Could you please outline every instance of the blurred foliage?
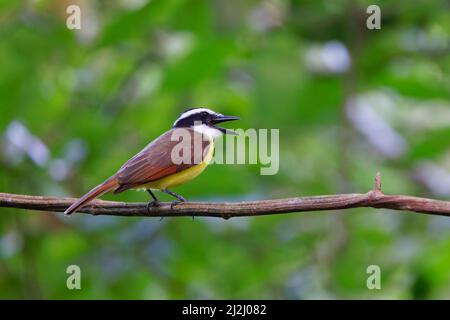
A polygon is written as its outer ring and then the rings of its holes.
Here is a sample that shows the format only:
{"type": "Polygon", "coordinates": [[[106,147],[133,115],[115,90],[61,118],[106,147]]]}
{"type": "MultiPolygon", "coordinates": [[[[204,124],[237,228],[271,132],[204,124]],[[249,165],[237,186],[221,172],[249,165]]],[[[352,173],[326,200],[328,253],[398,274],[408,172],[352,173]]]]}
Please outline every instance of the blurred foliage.
{"type": "MultiPolygon", "coordinates": [[[[374,173],[382,171],[384,192],[450,199],[450,6],[447,0],[378,1],[222,0],[200,1],[173,0],[93,1],[83,0],[0,1],[0,147],[0,192],[78,197],[111,175],[126,160],[169,127],[180,112],[189,106],[207,106],[222,113],[240,116],[242,120],[233,124],[242,128],[280,128],[280,172],[275,176],[261,176],[256,165],[212,165],[196,180],[175,190],[192,200],[231,201],[348,192],[364,192],[371,188],[374,173]],[[82,14],[82,30],[66,29],[66,7],[78,3],[82,14]],[[366,29],[367,7],[373,3],[381,6],[381,30],[366,29]]],[[[123,299],[206,298],[279,298],[296,299],[321,298],[450,298],[450,219],[385,210],[357,209],[346,212],[322,212],[221,220],[202,218],[169,218],[165,219],[94,217],[75,215],[70,217],[2,208],[0,218],[0,298],[119,298],[123,299]],[[66,289],[66,268],[73,263],[82,269],[82,291],[66,289]],[[367,290],[367,266],[379,264],[382,274],[382,290],[367,290]]],[[[148,201],[147,194],[130,191],[107,199],[130,201],[148,201]]]]}

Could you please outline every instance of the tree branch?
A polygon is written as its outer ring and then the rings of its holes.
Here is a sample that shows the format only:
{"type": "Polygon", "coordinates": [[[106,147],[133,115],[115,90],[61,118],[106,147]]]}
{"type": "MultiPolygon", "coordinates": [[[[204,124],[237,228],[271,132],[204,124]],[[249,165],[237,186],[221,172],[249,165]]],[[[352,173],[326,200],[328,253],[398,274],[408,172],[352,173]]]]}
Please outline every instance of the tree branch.
{"type": "MultiPolygon", "coordinates": [[[[381,177],[379,173],[375,176],[375,189],[366,193],[346,194],[291,198],[271,200],[252,201],[229,203],[207,203],[189,202],[180,204],[171,209],[169,203],[163,203],[158,207],[151,207],[148,212],[146,203],[132,203],[95,200],[78,212],[94,215],[127,216],[162,217],[177,216],[199,216],[220,217],[226,219],[233,217],[254,216],[296,212],[335,210],[363,207],[380,208],[409,211],[434,215],[450,216],[450,202],[424,198],[400,195],[384,195],[381,190],[381,177]]],[[[0,193],[0,207],[5,207],[47,211],[62,212],[77,199],[35,196],[0,193]]]]}

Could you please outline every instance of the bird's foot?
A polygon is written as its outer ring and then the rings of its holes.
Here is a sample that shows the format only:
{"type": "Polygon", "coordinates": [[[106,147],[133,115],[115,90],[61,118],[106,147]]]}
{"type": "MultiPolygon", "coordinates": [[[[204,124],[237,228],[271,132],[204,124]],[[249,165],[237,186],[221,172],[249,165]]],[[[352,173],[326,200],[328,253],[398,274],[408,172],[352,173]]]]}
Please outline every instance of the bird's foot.
{"type": "Polygon", "coordinates": [[[146,205],[147,211],[150,215],[150,208],[154,207],[158,207],[160,204],[158,200],[155,200],[148,202],[147,207],[146,205]]]}
{"type": "Polygon", "coordinates": [[[174,207],[175,206],[183,202],[187,202],[185,201],[175,200],[173,201],[172,201],[170,206],[171,208],[172,211],[174,207]]]}
{"type": "MultiPolygon", "coordinates": [[[[173,210],[174,206],[175,206],[181,203],[186,202],[187,202],[187,200],[183,198],[185,200],[175,200],[171,202],[171,210],[173,210]]],[[[194,221],[194,217],[195,217],[193,214],[192,218],[194,221]]]]}

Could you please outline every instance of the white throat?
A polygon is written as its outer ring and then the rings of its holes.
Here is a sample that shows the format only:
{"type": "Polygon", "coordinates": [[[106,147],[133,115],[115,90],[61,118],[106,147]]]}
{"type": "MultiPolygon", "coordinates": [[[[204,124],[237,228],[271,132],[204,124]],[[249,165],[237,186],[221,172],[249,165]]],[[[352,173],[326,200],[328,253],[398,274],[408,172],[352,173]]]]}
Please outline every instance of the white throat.
{"type": "Polygon", "coordinates": [[[212,138],[213,139],[214,139],[222,135],[223,133],[219,130],[215,128],[213,128],[204,124],[200,124],[202,125],[197,125],[193,126],[194,131],[195,131],[202,134],[212,138]]]}

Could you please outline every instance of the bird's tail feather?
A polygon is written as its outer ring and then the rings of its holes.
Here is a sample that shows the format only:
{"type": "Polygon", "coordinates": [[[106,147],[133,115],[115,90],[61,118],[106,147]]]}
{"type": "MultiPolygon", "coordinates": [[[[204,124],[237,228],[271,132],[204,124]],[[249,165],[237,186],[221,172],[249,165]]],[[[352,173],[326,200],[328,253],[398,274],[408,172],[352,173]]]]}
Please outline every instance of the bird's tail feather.
{"type": "Polygon", "coordinates": [[[82,197],[71,205],[63,214],[69,215],[76,211],[96,198],[116,188],[120,185],[115,177],[111,177],[111,178],[107,180],[103,183],[95,187],[82,197]]]}

